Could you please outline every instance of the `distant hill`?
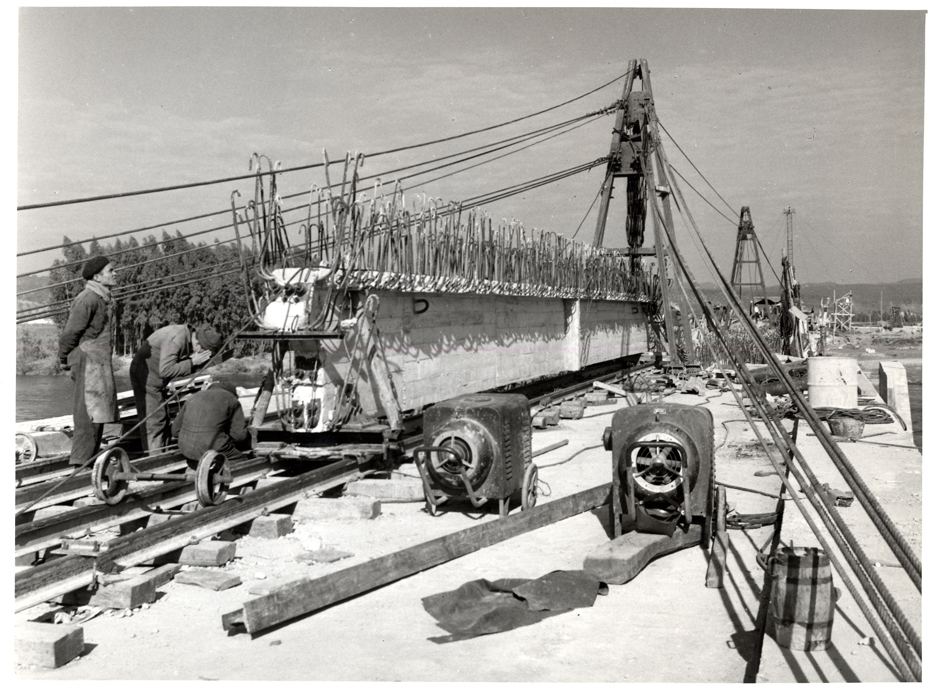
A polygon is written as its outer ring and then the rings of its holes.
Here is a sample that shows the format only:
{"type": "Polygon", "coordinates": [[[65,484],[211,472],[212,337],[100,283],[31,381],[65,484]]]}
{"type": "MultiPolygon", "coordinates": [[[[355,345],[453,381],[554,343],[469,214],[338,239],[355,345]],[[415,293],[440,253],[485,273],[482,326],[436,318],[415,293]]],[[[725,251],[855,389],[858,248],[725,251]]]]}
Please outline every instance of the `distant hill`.
{"type": "Polygon", "coordinates": [[[46,287],[50,282],[50,278],[48,274],[42,275],[33,275],[17,278],[17,307],[20,309],[35,306],[46,305],[52,301],[51,291],[45,290],[30,292],[20,297],[19,293],[30,290],[38,290],[46,287]]]}

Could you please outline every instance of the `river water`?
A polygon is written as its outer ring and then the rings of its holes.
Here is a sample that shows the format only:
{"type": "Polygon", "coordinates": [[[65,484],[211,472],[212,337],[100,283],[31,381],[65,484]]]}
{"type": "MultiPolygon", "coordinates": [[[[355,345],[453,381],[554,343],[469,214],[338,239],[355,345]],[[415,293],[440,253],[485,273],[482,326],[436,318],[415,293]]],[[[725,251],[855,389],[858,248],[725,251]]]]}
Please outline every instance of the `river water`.
{"type": "MultiPolygon", "coordinates": [[[[72,414],[73,390],[71,378],[66,374],[56,376],[16,376],[16,421],[20,422],[72,414]]],[[[222,380],[235,386],[250,388],[259,386],[262,380],[262,375],[222,375],[222,380]]],[[[132,391],[128,376],[116,375],[116,392],[132,391]]]]}
{"type": "MultiPolygon", "coordinates": [[[[66,374],[57,376],[17,376],[16,387],[16,421],[20,422],[71,414],[73,394],[71,379],[66,374]]],[[[906,365],[915,444],[922,450],[922,365],[906,365]]],[[[247,388],[252,388],[260,385],[262,377],[250,375],[224,375],[222,380],[247,388]]],[[[132,390],[128,377],[116,376],[117,392],[132,390]]]]}

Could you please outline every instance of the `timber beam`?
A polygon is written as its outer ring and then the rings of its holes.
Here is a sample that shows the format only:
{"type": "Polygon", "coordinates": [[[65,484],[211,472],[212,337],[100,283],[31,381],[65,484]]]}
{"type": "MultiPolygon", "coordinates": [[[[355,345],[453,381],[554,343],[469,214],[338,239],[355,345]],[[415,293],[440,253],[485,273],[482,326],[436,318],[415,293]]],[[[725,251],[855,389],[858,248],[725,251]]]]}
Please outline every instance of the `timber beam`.
{"type": "Polygon", "coordinates": [[[497,519],[454,533],[317,578],[291,581],[268,594],[245,602],[241,608],[223,615],[222,623],[225,630],[255,633],[457,558],[503,541],[607,504],[611,485],[604,484],[513,515],[497,519]]]}

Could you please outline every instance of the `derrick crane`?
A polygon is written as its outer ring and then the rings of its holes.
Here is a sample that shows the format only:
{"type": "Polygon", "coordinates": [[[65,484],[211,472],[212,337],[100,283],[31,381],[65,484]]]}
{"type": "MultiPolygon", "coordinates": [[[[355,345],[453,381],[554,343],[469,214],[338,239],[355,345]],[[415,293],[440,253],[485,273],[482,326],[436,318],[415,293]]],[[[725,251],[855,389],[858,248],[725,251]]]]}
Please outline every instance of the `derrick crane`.
{"type": "MultiPolygon", "coordinates": [[[[740,301],[743,297],[742,292],[744,287],[748,292],[748,309],[750,313],[756,296],[752,289],[760,288],[760,297],[766,300],[767,296],[760,260],[759,249],[759,243],[753,226],[749,206],[743,206],[741,211],[735,255],[730,283],[738,293],[740,301]],[[757,275],[751,271],[754,265],[757,275]]],[[[767,303],[763,311],[767,316],[767,303]]]]}
{"type": "Polygon", "coordinates": [[[664,233],[674,240],[666,165],[657,130],[658,118],[655,110],[647,60],[633,59],[629,63],[622,95],[619,101],[604,182],[601,188],[601,202],[593,242],[594,247],[602,247],[611,197],[616,178],[626,178],[626,231],[630,263],[633,268],[639,267],[644,236],[649,190],[653,191],[655,251],[663,298],[662,306],[664,337],[672,366],[682,366],[677,346],[683,342],[685,360],[689,361],[693,351],[691,328],[683,304],[683,295],[679,278],[676,269],[665,254],[664,233]],[[636,79],[640,80],[641,86],[638,91],[633,91],[636,79]],[[661,202],[661,221],[657,211],[661,202]]]}

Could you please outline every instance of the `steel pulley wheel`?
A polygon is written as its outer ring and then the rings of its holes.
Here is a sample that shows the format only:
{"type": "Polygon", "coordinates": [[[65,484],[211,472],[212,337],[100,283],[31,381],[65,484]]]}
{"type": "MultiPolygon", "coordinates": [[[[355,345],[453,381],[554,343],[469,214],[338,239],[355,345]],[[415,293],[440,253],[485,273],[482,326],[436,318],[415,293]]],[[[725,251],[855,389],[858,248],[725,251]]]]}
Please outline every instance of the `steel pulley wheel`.
{"type": "Polygon", "coordinates": [[[226,497],[232,477],[229,473],[225,455],[213,450],[207,450],[199,460],[196,473],[195,489],[198,501],[204,507],[219,505],[226,497]]]}
{"type": "Polygon", "coordinates": [[[21,432],[16,432],[16,463],[28,463],[36,460],[37,456],[37,446],[34,438],[29,434],[21,432]]]}
{"type": "Polygon", "coordinates": [[[130,472],[129,459],[128,454],[121,448],[115,447],[100,454],[93,465],[92,474],[92,480],[95,496],[109,505],[116,505],[124,498],[128,490],[128,481],[126,477],[130,472]],[[118,478],[116,474],[121,474],[118,478]]]}
{"type": "Polygon", "coordinates": [[[538,496],[538,468],[534,462],[530,462],[527,466],[524,475],[521,496],[522,511],[527,511],[535,507],[538,496]]]}

